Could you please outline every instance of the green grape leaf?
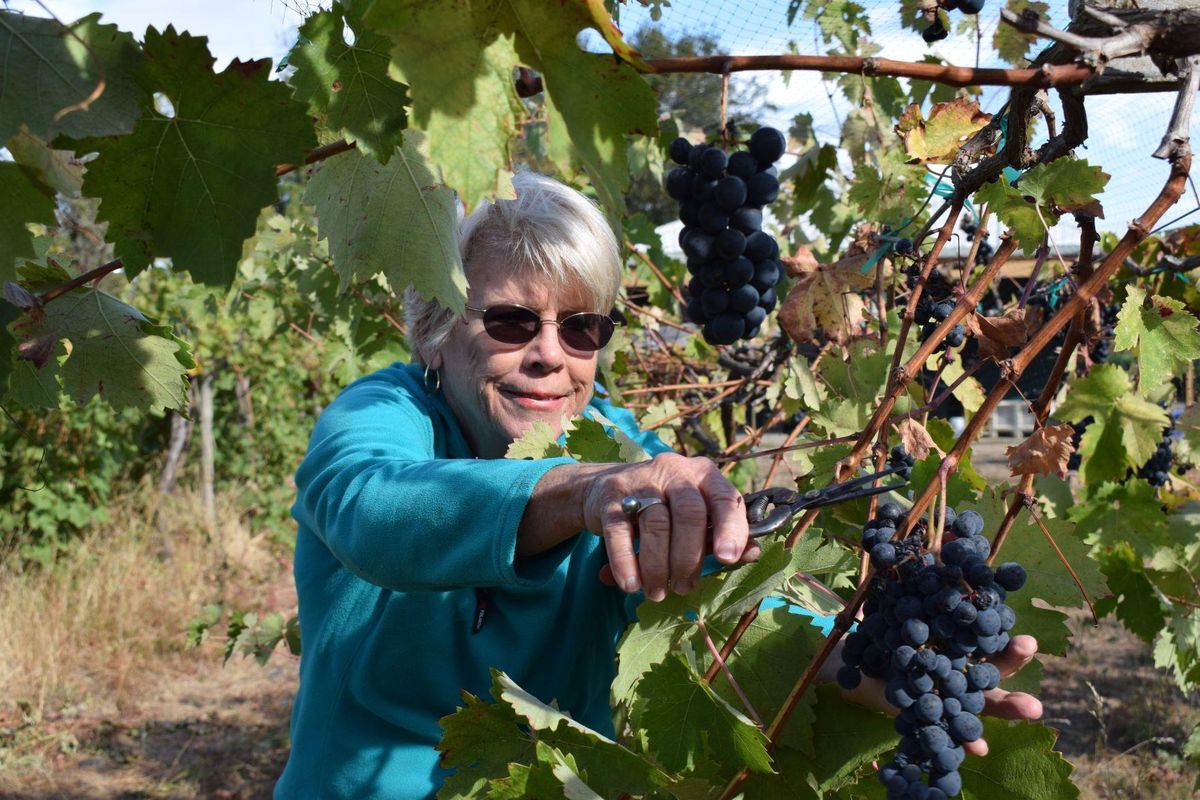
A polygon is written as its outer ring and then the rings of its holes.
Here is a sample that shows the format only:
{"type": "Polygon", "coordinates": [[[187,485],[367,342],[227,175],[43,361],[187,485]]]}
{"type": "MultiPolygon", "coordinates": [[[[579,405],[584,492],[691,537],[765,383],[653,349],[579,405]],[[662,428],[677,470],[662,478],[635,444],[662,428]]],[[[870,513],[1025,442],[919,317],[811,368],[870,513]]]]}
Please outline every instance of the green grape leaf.
{"type": "Polygon", "coordinates": [[[772,772],[771,759],[767,751],[767,738],[751,720],[719,696],[683,657],[671,656],[651,668],[638,685],[639,703],[635,706],[633,722],[641,730],[650,750],[666,768],[675,771],[692,770],[699,761],[714,761],[732,773],[744,768],[757,772],[772,772]]]}
{"type": "Polygon", "coordinates": [[[0,72],[0,143],[8,140],[23,126],[42,140],[50,141],[60,134],[75,138],[124,134],[133,130],[146,94],[134,79],[143,58],[132,35],[118,30],[116,25],[99,24],[101,14],[93,13],[65,26],[56,21],[0,10],[0,49],[5,55],[4,70],[0,72]],[[85,107],[81,106],[103,81],[103,92],[85,107]],[[56,116],[70,108],[60,119],[56,116]]]}
{"type": "Polygon", "coordinates": [[[950,102],[932,104],[927,119],[923,116],[920,105],[913,103],[907,107],[894,128],[903,142],[910,163],[948,163],[967,139],[981,129],[991,120],[991,116],[981,111],[977,100],[960,97],[950,102]]]}
{"type": "Polygon", "coordinates": [[[492,693],[498,702],[508,705],[521,725],[530,728],[536,740],[570,753],[579,766],[572,771],[586,779],[590,787],[604,796],[614,798],[622,792],[647,793],[670,782],[669,776],[646,759],[576,721],[567,714],[539,700],[520,687],[501,671],[493,669],[492,693]]]}
{"type": "Polygon", "coordinates": [[[317,208],[319,237],[328,240],[331,255],[341,277],[341,289],[382,272],[395,292],[411,284],[426,298],[432,298],[457,313],[462,312],[466,296],[466,280],[458,246],[454,191],[436,181],[418,150],[423,136],[410,130],[404,135],[404,144],[385,165],[366,155],[350,152],[328,160],[309,182],[304,201],[317,208]]]}
{"type": "Polygon", "coordinates": [[[1053,212],[1043,211],[1043,216],[1039,218],[1037,206],[1025,200],[1019,192],[1009,184],[1006,176],[1002,175],[996,182],[986,184],[976,193],[975,200],[976,204],[987,204],[999,221],[1010,228],[1021,249],[1028,254],[1033,253],[1041,244],[1045,236],[1046,226],[1053,226],[1058,218],[1053,212]]]}
{"type": "Polygon", "coordinates": [[[1173,671],[1177,684],[1184,693],[1191,693],[1200,687],[1200,609],[1177,606],[1173,610],[1173,615],[1167,626],[1161,631],[1154,647],[1154,658],[1155,666],[1173,671]]]}
{"type": "Polygon", "coordinates": [[[170,26],[163,32],[148,28],[144,45],[146,55],[139,77],[142,85],[173,103],[172,116],[147,107],[131,135],[86,139],[76,142],[77,153],[98,152],[100,156],[88,165],[83,191],[86,196],[102,198],[98,218],[109,223],[108,236],[128,275],[142,271],[156,257],[172,257],[175,268],[189,271],[197,280],[214,285],[228,285],[235,275],[245,240],[255,233],[259,210],[277,199],[276,164],[301,162],[307,150],[316,144],[311,122],[286,85],[270,79],[269,60],[233,63],[217,75],[204,38],[178,33],[170,26]]]}
{"type": "Polygon", "coordinates": [[[982,406],[985,399],[985,393],[979,380],[972,376],[960,379],[965,371],[962,365],[962,359],[954,359],[946,364],[943,370],[942,379],[944,385],[951,386],[957,385],[952,394],[962,404],[966,417],[970,418],[982,406]]]}
{"type": "Polygon", "coordinates": [[[9,140],[7,146],[15,162],[26,168],[46,187],[67,197],[78,197],[82,187],[83,165],[74,159],[74,155],[70,150],[54,150],[44,141],[24,128],[9,140]]]}
{"type": "Polygon", "coordinates": [[[1041,724],[1025,722],[1008,722],[984,716],[984,737],[990,748],[986,757],[969,756],[959,768],[963,781],[963,799],[968,800],[1070,800],[1079,797],[1079,790],[1070,779],[1074,766],[1053,749],[1057,733],[1041,724]]]}
{"type": "Polygon", "coordinates": [[[36,257],[32,234],[25,224],[29,222],[51,225],[55,223],[53,194],[44,186],[32,178],[28,172],[16,163],[0,163],[0,285],[16,278],[17,262],[36,257]]]}
{"type": "Polygon", "coordinates": [[[614,703],[624,702],[644,672],[664,658],[674,645],[697,630],[696,618],[708,624],[718,624],[724,620],[737,620],[744,612],[757,607],[763,598],[775,592],[796,572],[822,573],[840,566],[845,552],[836,546],[824,545],[815,531],[811,531],[789,550],[782,541],[766,542],[758,561],[732,569],[726,569],[701,577],[693,591],[686,595],[670,594],[660,603],[644,602],[638,607],[637,620],[630,625],[618,644],[618,671],[612,686],[614,703]]]}
{"type": "Polygon", "coordinates": [[[456,712],[438,720],[444,734],[437,745],[443,767],[455,769],[455,773],[447,779],[437,796],[441,799],[463,797],[484,797],[471,790],[482,782],[508,775],[508,763],[528,762],[534,759],[534,746],[527,733],[519,728],[517,715],[510,706],[502,703],[489,703],[465,691],[463,697],[465,705],[458,707],[456,712]]]}
{"type": "Polygon", "coordinates": [[[366,11],[365,22],[392,41],[390,75],[408,84],[412,105],[410,125],[427,133],[430,159],[443,169],[445,181],[457,191],[469,210],[481,200],[493,197],[512,198],[509,144],[524,117],[524,108],[517,96],[512,75],[518,60],[511,36],[501,35],[495,26],[502,8],[494,1],[475,4],[458,1],[429,5],[417,2],[374,4],[366,11]]]}
{"type": "MultiPolygon", "coordinates": [[[[1022,32],[1014,26],[1006,24],[1000,24],[996,26],[992,44],[1002,59],[1016,66],[1023,66],[1029,46],[1038,40],[1036,34],[1022,32]]],[[[1048,19],[1050,10],[1048,4],[1037,0],[1008,0],[1005,7],[1019,15],[1027,9],[1037,14],[1040,19],[1048,19]]]]}
{"type": "MultiPolygon", "coordinates": [[[[149,411],[186,409],[187,371],[195,366],[187,343],[173,334],[169,327],[159,325],[119,299],[94,289],[78,288],[30,312],[12,326],[27,346],[36,343],[53,344],[65,339],[70,343],[70,354],[57,372],[63,388],[80,406],[99,394],[116,410],[128,407],[149,411]]],[[[30,291],[67,282],[71,276],[60,268],[27,268],[22,273],[23,282],[30,291]]],[[[27,353],[25,357],[41,366],[58,363],[50,356],[54,350],[41,349],[39,353],[27,353]]]]}
{"type": "Polygon", "coordinates": [[[1113,348],[1118,351],[1136,349],[1138,364],[1138,387],[1144,394],[1149,388],[1158,387],[1169,382],[1175,370],[1184,368],[1195,359],[1200,357],[1200,333],[1197,329],[1198,321],[1178,299],[1152,296],[1147,299],[1145,289],[1129,284],[1125,300],[1118,314],[1118,320],[1114,333],[1113,348]]]}
{"type": "Polygon", "coordinates": [[[1079,451],[1084,459],[1079,472],[1085,484],[1097,484],[1107,480],[1122,480],[1128,468],[1137,468],[1148,460],[1156,449],[1169,420],[1165,410],[1141,398],[1134,389],[1128,374],[1117,365],[1105,364],[1096,366],[1085,378],[1073,381],[1066,399],[1056,412],[1056,417],[1072,422],[1079,422],[1090,415],[1093,419],[1083,434],[1079,451]]]}
{"type": "Polygon", "coordinates": [[[540,459],[558,457],[566,455],[566,449],[558,441],[558,436],[548,424],[542,421],[535,421],[529,430],[512,442],[509,446],[505,457],[511,459],[540,459]]]}
{"type": "Polygon", "coordinates": [[[537,760],[533,765],[509,764],[509,777],[491,782],[487,797],[491,800],[604,800],[580,776],[574,757],[542,742],[537,742],[535,749],[537,760]]]}
{"type": "Polygon", "coordinates": [[[378,33],[362,29],[346,19],[342,6],[335,2],[330,9],[310,16],[300,28],[300,43],[289,55],[289,64],[297,68],[290,81],[296,89],[297,99],[307,102],[311,113],[324,117],[326,127],[356,142],[360,148],[385,164],[401,141],[407,120],[407,86],[388,77],[390,41],[378,33]],[[348,23],[355,34],[353,47],[344,42],[344,27],[348,23]]]}
{"type": "MultiPolygon", "coordinates": [[[[727,664],[752,706],[764,721],[773,719],[793,686],[824,640],[820,630],[812,626],[809,617],[792,613],[786,608],[780,607],[760,612],[744,632],[727,664]]],[[[810,692],[801,697],[786,725],[781,731],[778,743],[813,755],[814,695],[810,692]]],[[[708,624],[709,634],[718,642],[728,640],[738,620],[726,619],[708,624]]],[[[741,702],[726,679],[715,680],[716,691],[730,704],[737,706],[741,702]]],[[[707,670],[712,659],[707,650],[699,650],[697,661],[701,670],[707,670]]]]}
{"type": "Polygon", "coordinates": [[[775,752],[777,775],[751,775],[745,786],[747,797],[777,799],[831,797],[833,792],[861,783],[869,789],[863,794],[852,794],[854,798],[879,796],[881,788],[871,763],[895,746],[897,737],[890,717],[845,701],[836,686],[818,685],[810,690],[815,718],[812,730],[813,751],[812,755],[787,747],[780,748],[775,752]]]}
{"type": "Polygon", "coordinates": [[[1082,210],[1095,202],[1094,196],[1102,191],[1110,178],[1100,167],[1090,165],[1085,159],[1062,158],[1046,163],[1039,164],[1021,176],[1017,192],[1041,206],[1059,212],[1082,210]]]}
{"type": "Polygon", "coordinates": [[[1106,482],[1094,488],[1085,503],[1076,505],[1067,516],[1086,534],[1088,544],[1111,547],[1123,544],[1133,547],[1140,557],[1148,559],[1158,548],[1170,546],[1171,540],[1168,530],[1168,519],[1157,496],[1157,490],[1143,479],[1131,479],[1122,483],[1106,482]],[[1136,536],[1129,535],[1136,530],[1136,536]]]}
{"type": "MultiPolygon", "coordinates": [[[[1021,589],[1009,594],[1007,602],[1016,611],[1017,625],[1013,633],[1026,633],[1037,637],[1040,652],[1061,655],[1065,653],[1069,635],[1065,614],[1055,609],[1082,607],[1085,602],[1078,586],[1056,551],[1031,515],[1022,512],[1017,518],[996,559],[997,564],[1012,560],[1019,562],[1027,572],[1028,580],[1021,589]]],[[[1107,594],[1104,579],[1096,562],[1089,557],[1090,548],[1084,542],[1084,531],[1068,521],[1051,518],[1042,514],[1040,518],[1093,601],[1107,594]]],[[[989,487],[977,503],[957,508],[959,512],[973,507],[986,520],[984,535],[992,540],[1007,509],[999,495],[989,487]]]]}
{"type": "Polygon", "coordinates": [[[1100,551],[1097,557],[1113,596],[1096,601],[1097,614],[1102,616],[1115,612],[1116,617],[1133,633],[1149,643],[1164,629],[1168,615],[1153,584],[1148,578],[1140,558],[1128,543],[1123,543],[1110,549],[1100,551]]]}
{"type": "Polygon", "coordinates": [[[592,463],[634,463],[648,459],[648,455],[635,441],[604,416],[589,408],[588,413],[596,419],[583,417],[570,420],[567,426],[566,448],[571,455],[582,461],[592,463]]]}
{"type": "Polygon", "coordinates": [[[625,62],[616,60],[610,55],[584,52],[575,42],[582,29],[596,25],[585,4],[569,3],[548,6],[540,0],[504,0],[504,22],[515,35],[516,48],[524,63],[541,73],[546,93],[553,102],[545,109],[550,117],[559,117],[570,138],[572,152],[583,164],[602,203],[617,219],[625,213],[623,194],[628,186],[626,135],[631,134],[654,136],[657,130],[657,105],[654,93],[644,78],[625,62]]]}

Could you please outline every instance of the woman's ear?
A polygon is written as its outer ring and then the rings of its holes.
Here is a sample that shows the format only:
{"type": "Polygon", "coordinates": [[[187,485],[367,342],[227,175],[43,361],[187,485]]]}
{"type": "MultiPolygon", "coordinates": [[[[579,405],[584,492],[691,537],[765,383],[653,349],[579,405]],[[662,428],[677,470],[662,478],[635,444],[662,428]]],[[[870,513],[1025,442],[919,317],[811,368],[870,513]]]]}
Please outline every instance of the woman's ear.
{"type": "Polygon", "coordinates": [[[443,365],[443,359],[440,351],[436,351],[431,353],[421,353],[422,361],[431,369],[437,371],[441,369],[443,365]]]}

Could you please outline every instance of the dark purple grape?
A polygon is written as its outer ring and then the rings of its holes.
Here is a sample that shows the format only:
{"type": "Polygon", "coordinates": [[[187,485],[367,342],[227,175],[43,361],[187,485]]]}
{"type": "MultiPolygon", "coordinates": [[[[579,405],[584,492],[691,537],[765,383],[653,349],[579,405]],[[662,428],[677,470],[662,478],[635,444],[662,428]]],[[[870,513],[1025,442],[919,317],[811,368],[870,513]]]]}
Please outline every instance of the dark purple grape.
{"type": "Polygon", "coordinates": [[[726,170],[727,175],[738,177],[744,181],[756,174],[758,167],[754,157],[749,152],[743,151],[737,151],[729,155],[726,170]]]}
{"type": "Polygon", "coordinates": [[[787,143],[786,138],[779,130],[771,127],[761,127],[752,134],[749,141],[749,152],[760,165],[772,164],[780,158],[786,150],[787,143]]]}
{"type": "Polygon", "coordinates": [[[685,137],[678,137],[670,143],[668,152],[671,160],[680,165],[687,165],[689,162],[689,156],[692,149],[691,143],[685,137]]]}
{"type": "Polygon", "coordinates": [[[715,200],[719,206],[732,213],[745,204],[748,192],[746,183],[739,177],[731,175],[720,179],[714,191],[715,200]]]}

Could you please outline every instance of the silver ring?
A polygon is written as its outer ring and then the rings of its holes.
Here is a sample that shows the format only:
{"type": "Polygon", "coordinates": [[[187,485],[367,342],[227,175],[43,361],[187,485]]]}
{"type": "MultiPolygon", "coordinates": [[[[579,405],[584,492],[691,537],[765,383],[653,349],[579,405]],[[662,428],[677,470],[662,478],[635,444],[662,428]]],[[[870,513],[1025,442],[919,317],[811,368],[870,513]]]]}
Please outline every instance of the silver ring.
{"type": "Polygon", "coordinates": [[[658,504],[666,504],[662,498],[653,497],[647,498],[639,498],[629,494],[621,499],[621,508],[624,513],[630,516],[640,515],[646,508],[658,504]]]}

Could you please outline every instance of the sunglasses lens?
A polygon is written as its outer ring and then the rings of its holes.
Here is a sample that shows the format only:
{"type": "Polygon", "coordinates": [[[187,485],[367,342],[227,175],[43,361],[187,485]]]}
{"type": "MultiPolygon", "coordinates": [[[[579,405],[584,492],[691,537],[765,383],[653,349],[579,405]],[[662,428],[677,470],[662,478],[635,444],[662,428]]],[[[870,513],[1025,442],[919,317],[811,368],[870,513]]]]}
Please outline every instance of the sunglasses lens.
{"type": "Polygon", "coordinates": [[[483,315],[484,330],[495,340],[510,344],[523,344],[533,340],[539,326],[539,318],[532,310],[517,306],[499,305],[487,309],[483,315]]]}
{"type": "Polygon", "coordinates": [[[605,346],[613,335],[614,323],[609,317],[594,313],[578,313],[563,319],[560,325],[560,334],[564,343],[574,349],[588,352],[598,350],[605,346]]]}
{"type": "MultiPolygon", "coordinates": [[[[516,345],[529,343],[537,334],[541,321],[536,312],[520,306],[510,305],[497,305],[489,308],[483,312],[483,324],[488,335],[499,342],[516,345]]],[[[589,352],[599,350],[607,344],[614,332],[614,321],[606,315],[585,312],[571,315],[561,320],[558,326],[560,339],[564,345],[578,351],[589,352]]]]}

